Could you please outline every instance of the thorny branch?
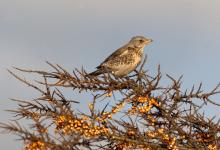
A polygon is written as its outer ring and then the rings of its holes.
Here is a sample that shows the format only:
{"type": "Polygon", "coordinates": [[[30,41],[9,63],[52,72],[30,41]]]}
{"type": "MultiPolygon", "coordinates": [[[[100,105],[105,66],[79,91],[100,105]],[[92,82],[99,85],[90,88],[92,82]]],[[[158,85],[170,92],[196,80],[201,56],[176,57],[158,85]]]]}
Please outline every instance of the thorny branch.
{"type": "MultiPolygon", "coordinates": [[[[219,84],[209,92],[203,92],[202,87],[202,83],[197,87],[193,86],[191,90],[182,91],[182,76],[176,79],[167,74],[167,78],[171,81],[171,85],[163,85],[160,83],[162,76],[159,65],[156,75],[151,75],[143,69],[146,59],[137,72],[133,75],[122,78],[116,78],[110,74],[106,74],[99,76],[91,76],[82,68],[81,70],[77,69],[70,73],[59,65],[47,64],[55,71],[47,71],[24,69],[14,67],[14,71],[8,70],[10,74],[23,83],[39,92],[39,97],[31,100],[27,100],[11,99],[18,103],[18,108],[9,111],[15,115],[15,121],[10,123],[1,123],[1,127],[5,131],[18,135],[24,142],[24,149],[34,150],[38,149],[43,150],[49,149],[53,150],[102,149],[113,149],[117,150],[128,149],[162,149],[178,149],[182,150],[199,149],[204,149],[215,150],[220,149],[220,127],[218,118],[207,118],[202,110],[203,106],[212,104],[220,107],[220,105],[211,99],[212,96],[220,93],[219,84]],[[88,105],[89,113],[85,113],[84,110],[76,110],[80,102],[67,99],[63,93],[63,90],[71,88],[76,93],[92,93],[93,99],[88,105]],[[15,71],[31,74],[42,77],[43,80],[31,82],[19,76],[15,71]],[[20,127],[22,118],[31,121],[29,128],[20,127]],[[102,100],[111,98],[109,102],[101,107],[106,101],[102,100]]],[[[81,99],[80,103],[84,103],[81,99]]]]}

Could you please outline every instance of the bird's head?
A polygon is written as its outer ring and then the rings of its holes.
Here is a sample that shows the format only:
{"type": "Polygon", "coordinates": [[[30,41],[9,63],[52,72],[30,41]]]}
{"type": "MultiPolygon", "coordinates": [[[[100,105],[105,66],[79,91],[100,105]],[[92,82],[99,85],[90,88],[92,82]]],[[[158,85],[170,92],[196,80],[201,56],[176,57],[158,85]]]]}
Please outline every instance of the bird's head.
{"type": "Polygon", "coordinates": [[[141,48],[145,46],[146,45],[147,45],[153,41],[152,39],[149,39],[142,36],[136,36],[132,38],[129,43],[130,44],[135,47],[137,48],[141,48]]]}

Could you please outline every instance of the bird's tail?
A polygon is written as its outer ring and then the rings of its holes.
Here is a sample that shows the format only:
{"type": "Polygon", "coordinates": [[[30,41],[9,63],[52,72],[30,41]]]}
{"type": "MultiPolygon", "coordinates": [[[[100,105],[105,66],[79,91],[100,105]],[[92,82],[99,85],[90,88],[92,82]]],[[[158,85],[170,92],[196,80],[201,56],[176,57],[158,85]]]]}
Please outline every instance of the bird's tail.
{"type": "Polygon", "coordinates": [[[88,74],[88,75],[93,76],[97,76],[104,73],[102,69],[97,69],[97,70],[88,74]]]}
{"type": "Polygon", "coordinates": [[[107,68],[98,66],[96,71],[90,73],[87,75],[93,76],[97,76],[101,74],[108,73],[112,72],[107,68]]]}

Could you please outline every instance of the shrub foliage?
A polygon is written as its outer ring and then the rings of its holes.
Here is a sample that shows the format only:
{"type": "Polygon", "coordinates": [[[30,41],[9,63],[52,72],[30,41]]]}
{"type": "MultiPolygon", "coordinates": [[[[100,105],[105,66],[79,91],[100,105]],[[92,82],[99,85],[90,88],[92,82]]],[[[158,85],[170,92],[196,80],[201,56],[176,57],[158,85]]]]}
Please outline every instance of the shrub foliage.
{"type": "Polygon", "coordinates": [[[215,150],[220,149],[220,141],[219,137],[220,129],[219,121],[213,117],[213,118],[206,117],[203,109],[205,105],[220,105],[211,99],[212,96],[219,93],[219,84],[208,92],[203,92],[201,83],[198,87],[193,87],[189,90],[182,90],[182,77],[175,79],[167,74],[165,79],[170,81],[170,85],[162,85],[161,81],[162,77],[159,66],[156,75],[150,75],[149,72],[143,70],[144,62],[141,66],[133,75],[122,78],[116,78],[110,74],[106,74],[98,76],[89,76],[84,69],[75,69],[71,74],[59,65],[54,65],[48,62],[53,71],[46,71],[15,68],[9,71],[13,76],[39,93],[39,97],[28,100],[12,99],[18,103],[18,107],[9,111],[14,114],[14,121],[7,123],[1,123],[1,127],[4,131],[18,135],[24,143],[24,150],[64,150],[93,149],[120,150],[125,149],[162,150],[168,149],[177,150],[204,149],[215,150]],[[68,89],[72,89],[74,94],[78,93],[91,95],[89,102],[82,99],[78,101],[68,99],[63,92],[68,89]],[[33,81],[29,81],[19,75],[16,71],[34,76],[40,76],[42,80],[33,81]],[[80,110],[79,103],[88,103],[86,109],[89,111],[80,110]],[[22,119],[28,121],[28,123],[22,123],[22,119]]]}

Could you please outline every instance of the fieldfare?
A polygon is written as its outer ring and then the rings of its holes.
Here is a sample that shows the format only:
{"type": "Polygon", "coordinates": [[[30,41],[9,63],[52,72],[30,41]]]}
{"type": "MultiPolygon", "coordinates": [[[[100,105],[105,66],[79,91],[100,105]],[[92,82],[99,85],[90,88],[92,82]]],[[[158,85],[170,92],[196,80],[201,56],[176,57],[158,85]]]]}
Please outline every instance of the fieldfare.
{"type": "Polygon", "coordinates": [[[152,39],[149,39],[142,36],[135,36],[126,44],[114,52],[101,63],[97,68],[97,70],[88,75],[95,76],[105,73],[111,73],[115,76],[117,77],[121,77],[125,76],[136,69],[137,67],[141,62],[143,56],[144,50],[144,46],[147,45],[152,42],[152,39]]]}

